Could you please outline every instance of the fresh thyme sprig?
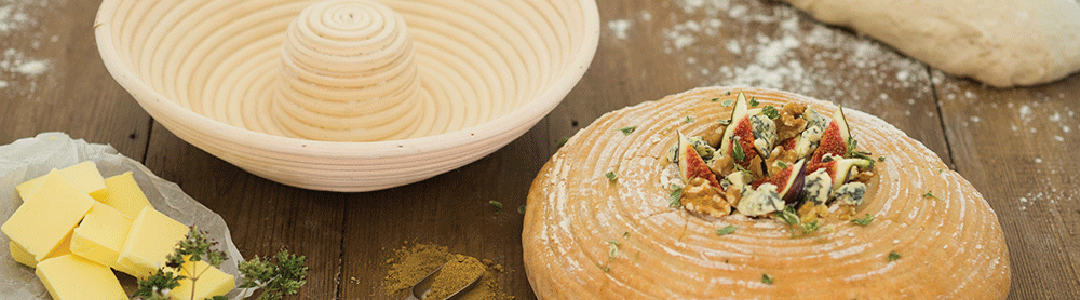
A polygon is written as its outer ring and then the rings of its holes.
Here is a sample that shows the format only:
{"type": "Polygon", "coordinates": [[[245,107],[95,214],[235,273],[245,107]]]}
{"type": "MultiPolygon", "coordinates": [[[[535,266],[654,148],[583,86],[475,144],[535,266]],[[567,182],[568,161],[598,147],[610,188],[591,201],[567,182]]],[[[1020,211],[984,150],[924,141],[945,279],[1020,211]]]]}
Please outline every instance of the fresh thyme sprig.
{"type": "Polygon", "coordinates": [[[306,284],[306,275],[308,268],[303,266],[306,260],[305,256],[290,255],[285,248],[277,252],[276,261],[271,262],[270,257],[261,258],[257,256],[252,259],[239,263],[239,269],[242,275],[242,283],[238,288],[250,288],[257,287],[263,290],[262,294],[256,299],[261,300],[281,300],[286,295],[293,295],[297,293],[299,288],[306,284]]]}
{"type": "Polygon", "coordinates": [[[138,287],[132,298],[133,299],[158,300],[168,300],[168,292],[180,285],[179,281],[185,279],[186,276],[176,274],[170,271],[164,271],[164,269],[160,269],[148,277],[144,280],[140,280],[136,283],[138,287]]]}
{"type": "MultiPolygon", "coordinates": [[[[181,280],[191,280],[193,292],[201,275],[211,267],[217,268],[228,258],[227,253],[219,249],[214,249],[219,243],[207,238],[208,233],[192,227],[185,239],[178,242],[172,254],[167,255],[165,265],[149,276],[137,282],[138,288],[132,297],[141,300],[168,300],[170,291],[179,286],[181,280]],[[201,270],[185,270],[186,267],[194,268],[195,264],[184,264],[185,261],[205,261],[208,266],[201,270]],[[193,276],[180,275],[181,270],[193,276]]],[[[247,288],[258,287],[264,289],[258,300],[281,300],[283,296],[296,294],[299,288],[305,284],[307,267],[302,266],[307,258],[303,256],[290,255],[283,249],[278,253],[277,262],[272,262],[268,259],[264,260],[257,256],[251,260],[239,262],[239,269],[243,283],[238,288],[247,288]]],[[[209,300],[227,300],[226,296],[214,296],[209,300]]]]}

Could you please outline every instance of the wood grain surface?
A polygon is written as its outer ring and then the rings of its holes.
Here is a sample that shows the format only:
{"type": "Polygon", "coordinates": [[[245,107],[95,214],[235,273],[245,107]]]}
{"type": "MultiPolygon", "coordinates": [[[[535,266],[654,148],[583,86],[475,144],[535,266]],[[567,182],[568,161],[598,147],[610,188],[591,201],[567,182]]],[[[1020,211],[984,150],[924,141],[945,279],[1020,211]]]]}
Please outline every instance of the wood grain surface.
{"type": "Polygon", "coordinates": [[[91,29],[98,0],[0,2],[0,145],[43,132],[58,131],[93,142],[110,144],[122,153],[145,163],[155,174],[179,184],[188,194],[223,216],[231,228],[234,241],[245,257],[271,254],[283,247],[308,257],[309,281],[295,299],[391,299],[381,285],[391,251],[411,241],[444,245],[452,252],[493,260],[508,269],[499,282],[515,299],[535,299],[523,270],[519,206],[524,204],[529,184],[563,138],[568,137],[604,113],[699,86],[733,84],[757,85],[805,94],[875,114],[919,140],[980,189],[1000,218],[1010,250],[1013,273],[1010,299],[1080,299],[1080,154],[1080,75],[1074,74],[1062,81],[1041,86],[999,89],[937,72],[881,44],[844,29],[824,26],[783,4],[757,0],[693,1],[599,0],[601,34],[595,59],[583,78],[559,106],[528,133],[480,161],[421,182],[394,189],[365,193],[329,193],[292,188],[251,175],[179,139],[151,119],[108,73],[98,55],[91,29]],[[499,211],[490,201],[502,203],[499,211]]]}

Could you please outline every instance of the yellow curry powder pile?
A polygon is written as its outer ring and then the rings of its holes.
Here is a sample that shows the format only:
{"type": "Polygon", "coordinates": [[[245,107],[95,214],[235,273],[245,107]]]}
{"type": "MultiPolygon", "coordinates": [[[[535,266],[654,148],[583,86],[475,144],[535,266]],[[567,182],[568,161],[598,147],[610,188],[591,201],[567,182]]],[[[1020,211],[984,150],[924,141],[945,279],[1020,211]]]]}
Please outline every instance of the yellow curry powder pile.
{"type": "Polygon", "coordinates": [[[485,265],[475,258],[457,254],[452,254],[439,273],[437,273],[433,279],[431,293],[425,298],[436,299],[444,299],[458,292],[461,288],[465,287],[487,271],[485,265]]]}
{"type": "Polygon", "coordinates": [[[445,264],[444,268],[432,281],[432,291],[425,299],[441,299],[447,295],[451,294],[470,282],[476,273],[482,273],[480,280],[453,299],[458,300],[511,300],[515,298],[503,292],[499,282],[500,276],[505,273],[501,265],[485,259],[482,263],[475,258],[462,255],[449,253],[447,247],[433,244],[408,243],[394,251],[386,262],[389,266],[388,274],[383,278],[383,285],[388,295],[400,298],[407,294],[407,289],[427,275],[445,264]]]}

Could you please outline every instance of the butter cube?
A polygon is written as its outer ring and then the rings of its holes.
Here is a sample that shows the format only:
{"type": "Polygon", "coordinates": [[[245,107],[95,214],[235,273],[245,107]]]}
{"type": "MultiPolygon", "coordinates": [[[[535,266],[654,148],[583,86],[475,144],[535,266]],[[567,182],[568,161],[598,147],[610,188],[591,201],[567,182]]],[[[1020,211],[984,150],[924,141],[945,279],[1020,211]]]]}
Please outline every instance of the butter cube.
{"type": "Polygon", "coordinates": [[[224,295],[234,288],[234,277],[227,273],[223,272],[203,261],[185,261],[178,273],[181,275],[191,277],[192,273],[197,274],[201,274],[196,282],[194,282],[194,290],[192,287],[193,283],[191,279],[187,278],[180,281],[180,285],[170,292],[170,299],[180,300],[197,299],[204,299],[224,295]]]}
{"type": "Polygon", "coordinates": [[[23,247],[14,242],[9,242],[9,246],[10,252],[14,260],[27,266],[31,268],[35,268],[38,262],[33,255],[29,254],[23,247]]]}
{"type": "Polygon", "coordinates": [[[129,274],[135,272],[117,263],[120,250],[123,245],[133,221],[119,211],[102,203],[96,203],[85,216],[78,227],[74,229],[70,245],[71,253],[95,262],[129,274]]]}
{"type": "Polygon", "coordinates": [[[164,266],[165,256],[172,253],[174,248],[179,241],[185,239],[190,229],[185,225],[160,213],[151,207],[144,207],[134,220],[119,255],[118,263],[124,267],[134,272],[130,275],[142,278],[164,266]]]}
{"type": "MultiPolygon", "coordinates": [[[[59,170],[61,174],[70,180],[82,191],[88,194],[98,201],[104,200],[108,193],[104,179],[100,174],[95,164],[92,160],[74,165],[59,170]]],[[[26,202],[32,192],[36,190],[40,185],[45,175],[19,184],[16,189],[21,198],[26,202]]]]}
{"type": "Polygon", "coordinates": [[[54,300],[123,300],[127,298],[117,278],[109,268],[74,255],[65,255],[59,257],[47,259],[39,263],[36,273],[54,300]]]}
{"type": "Polygon", "coordinates": [[[144,192],[140,189],[131,172],[127,172],[123,174],[110,177],[104,180],[108,190],[108,196],[101,202],[118,210],[130,218],[134,219],[144,207],[151,206],[144,192]]]}
{"type": "Polygon", "coordinates": [[[44,260],[58,245],[62,244],[82,218],[96,202],[90,196],[79,189],[58,171],[54,171],[45,176],[40,183],[41,188],[30,196],[0,228],[2,232],[9,236],[11,240],[21,246],[38,261],[44,260]]]}
{"type": "MultiPolygon", "coordinates": [[[[8,243],[13,258],[17,261],[31,268],[36,268],[39,261],[35,256],[26,251],[26,249],[13,241],[8,243]]],[[[69,250],[71,238],[71,232],[70,232],[46,255],[44,259],[48,259],[65,255],[72,254],[69,250]]]]}

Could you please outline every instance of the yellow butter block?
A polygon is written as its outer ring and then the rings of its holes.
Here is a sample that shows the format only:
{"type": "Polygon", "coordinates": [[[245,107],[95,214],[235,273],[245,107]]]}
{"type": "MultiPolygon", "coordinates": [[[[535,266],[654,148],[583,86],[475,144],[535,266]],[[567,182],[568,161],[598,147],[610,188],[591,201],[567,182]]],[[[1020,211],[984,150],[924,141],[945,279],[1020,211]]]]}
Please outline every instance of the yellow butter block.
{"type": "MultiPolygon", "coordinates": [[[[102,201],[106,198],[108,191],[104,179],[100,174],[95,163],[91,161],[85,162],[70,166],[60,170],[61,174],[73,182],[79,189],[88,194],[98,201],[102,201]]],[[[45,177],[43,176],[19,184],[16,189],[21,198],[27,201],[31,192],[35,191],[40,186],[41,180],[45,177]]]]}
{"type": "Polygon", "coordinates": [[[119,211],[102,203],[96,203],[84,217],[78,228],[74,229],[69,248],[71,253],[95,262],[129,274],[135,271],[126,268],[126,266],[118,264],[119,252],[123,245],[133,221],[119,211]]]}
{"type": "MultiPolygon", "coordinates": [[[[39,261],[36,257],[25,250],[26,249],[13,241],[8,243],[13,258],[17,261],[31,268],[35,268],[39,261]]],[[[64,237],[59,244],[58,244],[46,255],[44,259],[48,259],[65,255],[72,254],[69,250],[72,232],[68,232],[64,237]]]]}
{"type": "Polygon", "coordinates": [[[127,298],[117,278],[109,268],[96,263],[74,255],[66,255],[48,259],[39,263],[36,273],[39,278],[54,300],[123,300],[127,298]]]}
{"type": "Polygon", "coordinates": [[[193,282],[190,278],[182,279],[179,286],[173,289],[170,293],[170,299],[180,300],[197,299],[204,299],[224,295],[233,289],[235,285],[233,276],[229,274],[225,273],[203,261],[185,261],[178,273],[181,275],[190,277],[194,274],[198,275],[198,280],[194,282],[194,289],[192,288],[193,282]]]}
{"type": "Polygon", "coordinates": [[[38,262],[33,255],[29,254],[23,247],[14,242],[9,242],[9,246],[10,252],[14,260],[27,266],[31,268],[35,268],[38,262]]]}
{"type": "Polygon", "coordinates": [[[164,266],[165,256],[172,253],[174,248],[179,241],[185,239],[190,229],[185,225],[160,213],[151,207],[144,207],[134,220],[119,255],[118,263],[134,272],[130,275],[142,278],[164,266]]]}
{"type": "Polygon", "coordinates": [[[104,180],[108,190],[108,196],[101,202],[107,205],[115,208],[130,218],[134,219],[142,209],[144,207],[151,206],[144,192],[140,189],[131,172],[128,172],[123,174],[110,177],[104,180]]]}
{"type": "Polygon", "coordinates": [[[90,196],[79,189],[58,171],[54,170],[40,181],[41,188],[30,196],[0,228],[12,241],[20,245],[38,261],[44,260],[70,233],[82,218],[96,202],[90,196]]]}

